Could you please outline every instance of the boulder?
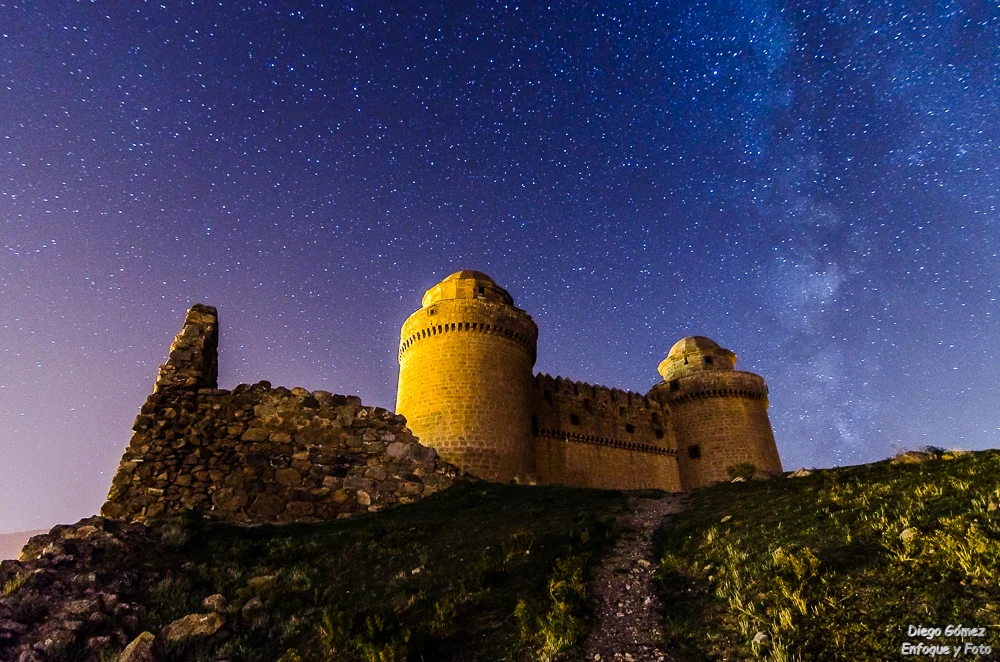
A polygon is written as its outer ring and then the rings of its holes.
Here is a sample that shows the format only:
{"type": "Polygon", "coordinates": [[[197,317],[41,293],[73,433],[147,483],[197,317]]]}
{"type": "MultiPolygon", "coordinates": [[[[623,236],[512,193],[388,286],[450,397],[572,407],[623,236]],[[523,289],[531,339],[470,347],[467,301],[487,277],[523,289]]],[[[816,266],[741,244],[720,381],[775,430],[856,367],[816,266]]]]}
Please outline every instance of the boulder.
{"type": "Polygon", "coordinates": [[[193,637],[207,637],[216,633],[224,623],[224,617],[217,613],[208,613],[204,614],[191,614],[176,620],[165,627],[161,633],[164,639],[169,642],[178,641],[193,637]]]}
{"type": "Polygon", "coordinates": [[[158,659],[154,649],[155,638],[152,633],[145,631],[136,637],[124,650],[117,659],[117,662],[154,662],[158,659]]]}
{"type": "Polygon", "coordinates": [[[211,612],[221,612],[227,604],[226,598],[221,594],[214,594],[203,599],[202,607],[211,612]]]}
{"type": "Polygon", "coordinates": [[[896,455],[891,462],[894,464],[913,464],[920,463],[935,459],[934,455],[930,453],[922,451],[905,451],[896,455]]]}

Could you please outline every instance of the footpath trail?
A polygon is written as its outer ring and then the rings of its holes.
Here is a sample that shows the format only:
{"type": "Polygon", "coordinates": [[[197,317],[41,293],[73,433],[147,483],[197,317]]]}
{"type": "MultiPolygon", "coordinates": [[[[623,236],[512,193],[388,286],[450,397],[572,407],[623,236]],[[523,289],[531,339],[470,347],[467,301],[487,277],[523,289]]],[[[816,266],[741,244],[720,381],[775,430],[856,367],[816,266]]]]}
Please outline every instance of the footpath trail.
{"type": "Polygon", "coordinates": [[[594,624],[584,645],[581,660],[615,662],[670,662],[673,658],[663,649],[661,635],[661,603],[654,581],[655,561],[652,548],[652,536],[664,519],[683,510],[685,498],[681,495],[656,495],[656,497],[630,496],[628,510],[619,521],[621,533],[618,541],[597,570],[591,587],[594,606],[594,624]]]}

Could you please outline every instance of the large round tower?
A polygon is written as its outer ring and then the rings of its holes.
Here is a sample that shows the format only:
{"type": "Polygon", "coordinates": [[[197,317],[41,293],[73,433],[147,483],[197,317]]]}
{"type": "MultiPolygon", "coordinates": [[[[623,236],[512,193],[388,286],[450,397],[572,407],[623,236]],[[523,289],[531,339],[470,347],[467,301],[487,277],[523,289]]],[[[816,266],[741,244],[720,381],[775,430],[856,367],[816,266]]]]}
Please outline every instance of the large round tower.
{"type": "Polygon", "coordinates": [[[664,381],[653,387],[647,396],[669,406],[677,442],[679,471],[683,490],[687,490],[731,479],[728,470],[742,463],[751,463],[758,471],[769,474],[780,473],[782,469],[768,415],[768,391],[764,379],[753,373],[735,370],[736,355],[707,337],[691,336],[678,341],[657,368],[664,381]]]}
{"type": "Polygon", "coordinates": [[[536,356],[537,327],[529,315],[513,305],[513,298],[487,275],[477,271],[465,270],[452,274],[424,294],[421,308],[411,315],[402,326],[398,356],[400,366],[396,411],[407,418],[407,425],[424,444],[435,448],[443,459],[487,480],[507,481],[519,474],[534,473],[534,463],[530,415],[533,368],[536,356]]]}

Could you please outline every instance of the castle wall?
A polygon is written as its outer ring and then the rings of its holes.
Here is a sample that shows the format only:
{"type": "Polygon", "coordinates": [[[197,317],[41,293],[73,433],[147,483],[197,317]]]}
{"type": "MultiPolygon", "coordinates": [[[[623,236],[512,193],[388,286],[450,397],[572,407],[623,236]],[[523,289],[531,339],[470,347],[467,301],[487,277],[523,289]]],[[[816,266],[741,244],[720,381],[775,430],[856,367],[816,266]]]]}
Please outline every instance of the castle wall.
{"type": "Polygon", "coordinates": [[[414,313],[403,326],[399,351],[400,372],[396,408],[423,444],[435,448],[443,459],[477,476],[490,480],[507,481],[520,474],[532,473],[534,466],[530,421],[532,367],[534,363],[537,329],[526,314],[504,303],[472,299],[450,299],[439,301],[414,313]]]}
{"type": "Polygon", "coordinates": [[[189,509],[220,519],[238,522],[312,522],[346,517],[416,500],[449,486],[457,474],[454,468],[441,462],[433,449],[420,445],[405,426],[405,419],[381,408],[363,407],[358,398],[302,389],[271,388],[269,382],[238,386],[231,391],[214,388],[218,330],[215,309],[197,305],[191,310],[164,366],[160,370],[155,391],[147,400],[135,422],[133,434],[101,513],[109,518],[135,520],[179,514],[189,509]]]}
{"type": "Polygon", "coordinates": [[[658,489],[678,492],[681,488],[669,411],[660,404],[639,394],[543,375],[536,375],[532,392],[532,432],[535,442],[536,470],[542,482],[607,489],[658,489]]]}
{"type": "Polygon", "coordinates": [[[728,469],[742,463],[751,463],[762,473],[776,474],[782,470],[767,412],[767,390],[763,379],[751,373],[735,371],[731,372],[701,372],[657,385],[650,392],[650,397],[666,404],[671,411],[678,452],[677,457],[683,489],[687,490],[731,479],[728,469]]]}

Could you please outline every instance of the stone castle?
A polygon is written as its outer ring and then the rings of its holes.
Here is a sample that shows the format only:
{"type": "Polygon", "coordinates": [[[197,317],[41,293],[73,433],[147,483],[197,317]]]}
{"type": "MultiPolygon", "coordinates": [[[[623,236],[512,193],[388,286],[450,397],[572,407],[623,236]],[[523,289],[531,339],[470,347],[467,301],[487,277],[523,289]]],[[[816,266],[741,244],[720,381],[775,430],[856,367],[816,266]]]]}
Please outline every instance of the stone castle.
{"type": "Polygon", "coordinates": [[[678,341],[658,368],[664,379],[645,395],[533,374],[538,328],[527,313],[515,307],[511,296],[484,273],[460,270],[430,289],[400,331],[397,413],[362,405],[358,397],[276,387],[265,381],[228,390],[217,388],[219,320],[215,308],[198,304],[191,308],[134,426],[133,431],[101,514],[112,519],[141,520],[195,511],[217,519],[238,522],[315,522],[351,516],[411,502],[450,486],[461,471],[486,480],[539,482],[608,489],[654,489],[684,491],[730,479],[731,469],[769,474],[782,471],[767,413],[767,388],[761,376],[735,370],[736,355],[707,338],[695,336],[678,341]]]}
{"type": "Polygon", "coordinates": [[[533,373],[538,327],[526,312],[515,307],[511,295],[482,272],[467,270],[452,274],[426,292],[421,307],[403,323],[398,356],[400,365],[396,409],[422,443],[436,449],[443,459],[479,477],[500,481],[523,478],[541,482],[610,489],[657,489],[683,491],[730,479],[730,470],[751,463],[760,474],[780,473],[781,465],[767,413],[767,386],[759,375],[735,370],[736,355],[708,338],[693,336],[677,341],[657,369],[664,380],[644,395],[533,373]]]}

